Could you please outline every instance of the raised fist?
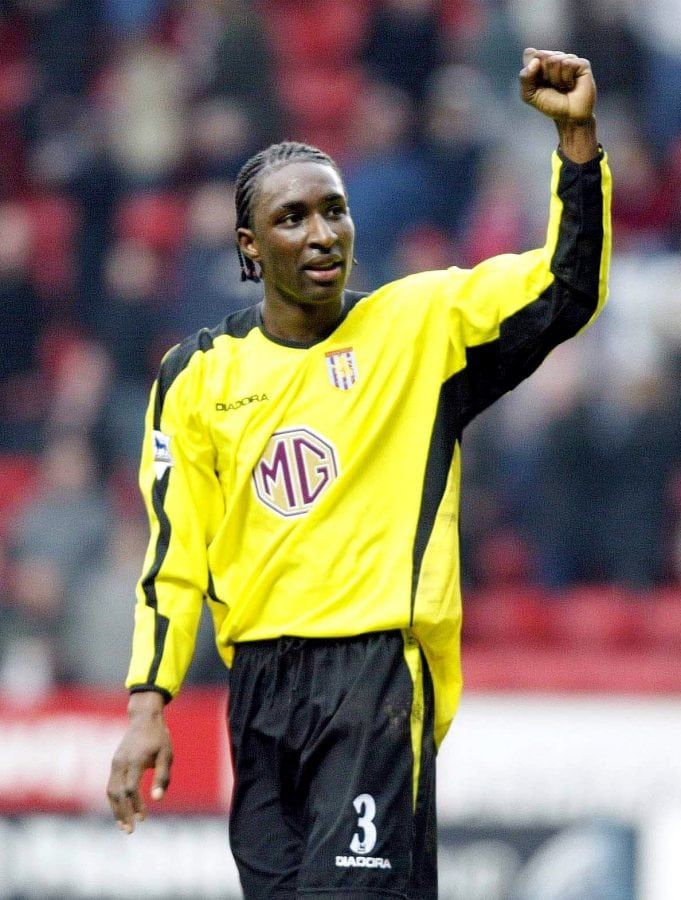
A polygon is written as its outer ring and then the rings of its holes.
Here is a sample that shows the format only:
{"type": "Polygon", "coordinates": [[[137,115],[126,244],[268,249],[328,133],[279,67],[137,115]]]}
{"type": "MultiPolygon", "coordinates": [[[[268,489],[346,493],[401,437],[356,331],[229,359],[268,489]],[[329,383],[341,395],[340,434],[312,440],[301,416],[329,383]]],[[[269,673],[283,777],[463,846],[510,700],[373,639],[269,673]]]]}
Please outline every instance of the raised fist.
{"type": "Polygon", "coordinates": [[[519,74],[521,96],[523,100],[557,122],[570,122],[576,124],[588,122],[593,116],[596,97],[596,87],[589,61],[568,53],[527,48],[523,55],[523,68],[519,74]]]}

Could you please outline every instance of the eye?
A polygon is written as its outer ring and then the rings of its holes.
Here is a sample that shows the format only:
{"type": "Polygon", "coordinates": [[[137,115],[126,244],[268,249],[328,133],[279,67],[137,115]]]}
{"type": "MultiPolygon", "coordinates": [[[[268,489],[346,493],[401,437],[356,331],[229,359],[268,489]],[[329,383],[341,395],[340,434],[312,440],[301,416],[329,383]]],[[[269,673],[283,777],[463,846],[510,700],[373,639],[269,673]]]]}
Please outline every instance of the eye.
{"type": "Polygon", "coordinates": [[[346,210],[344,206],[340,204],[335,204],[328,208],[328,215],[334,218],[339,218],[345,214],[346,210]]]}
{"type": "Polygon", "coordinates": [[[300,212],[292,211],[281,217],[280,222],[282,224],[292,226],[298,225],[302,220],[302,216],[300,212]]]}

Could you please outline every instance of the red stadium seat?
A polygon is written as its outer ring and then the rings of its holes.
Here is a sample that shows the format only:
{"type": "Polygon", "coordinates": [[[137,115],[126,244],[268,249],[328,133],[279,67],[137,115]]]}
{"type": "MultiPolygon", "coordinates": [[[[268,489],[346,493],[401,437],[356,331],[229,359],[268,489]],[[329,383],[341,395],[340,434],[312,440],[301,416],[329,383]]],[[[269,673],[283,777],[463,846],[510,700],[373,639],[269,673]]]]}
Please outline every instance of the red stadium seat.
{"type": "Polygon", "coordinates": [[[38,477],[38,464],[32,456],[10,454],[0,456],[0,537],[6,533],[13,517],[30,498],[36,490],[38,477]]]}
{"type": "Polygon", "coordinates": [[[5,59],[0,62],[0,115],[8,116],[13,114],[29,101],[37,76],[37,68],[30,60],[20,59],[9,60],[5,59]]]}
{"type": "Polygon", "coordinates": [[[136,464],[121,462],[114,464],[107,479],[106,486],[107,492],[115,510],[123,518],[140,520],[144,515],[144,505],[139,489],[136,464]]]}
{"type": "Polygon", "coordinates": [[[681,692],[681,668],[678,664],[678,652],[647,649],[635,651],[625,648],[616,649],[574,647],[568,650],[558,647],[501,647],[471,646],[464,648],[462,656],[463,675],[467,690],[497,691],[501,690],[520,691],[640,694],[664,694],[681,692]]]}
{"type": "Polygon", "coordinates": [[[535,645],[547,643],[551,638],[550,617],[551,603],[545,590],[528,587],[495,587],[464,596],[463,629],[463,640],[467,643],[497,646],[506,645],[535,645]]]}
{"type": "Polygon", "coordinates": [[[645,598],[641,601],[642,613],[642,628],[645,639],[654,647],[681,650],[681,586],[658,590],[651,598],[645,598]]]}
{"type": "Polygon", "coordinates": [[[350,136],[344,122],[337,126],[317,125],[306,123],[289,129],[287,133],[290,139],[307,143],[319,148],[328,154],[338,163],[342,166],[350,149],[350,136]]]}
{"type": "Polygon", "coordinates": [[[182,241],[185,225],[185,204],[184,199],[172,193],[148,191],[128,197],[121,203],[116,222],[116,231],[119,239],[142,244],[159,253],[173,253],[182,241]]]}
{"type": "Polygon", "coordinates": [[[626,646],[639,646],[644,643],[642,624],[643,610],[635,595],[622,588],[614,586],[581,586],[567,591],[550,607],[554,636],[557,642],[572,647],[589,647],[614,648],[626,646]]]}
{"type": "Polygon", "coordinates": [[[0,143],[0,187],[5,197],[17,196],[25,176],[25,152],[20,131],[16,124],[7,122],[3,126],[3,139],[0,143]]]}
{"type": "Polygon", "coordinates": [[[287,68],[280,73],[279,84],[280,101],[293,120],[294,127],[312,127],[316,128],[335,127],[340,123],[349,121],[354,108],[356,97],[360,94],[364,82],[363,73],[358,69],[337,69],[320,67],[303,69],[297,66],[287,68]]]}
{"type": "Polygon", "coordinates": [[[475,0],[443,0],[440,11],[440,22],[445,33],[460,41],[465,38],[471,40],[479,36],[484,29],[488,18],[484,5],[475,0]]]}
{"type": "Polygon", "coordinates": [[[64,327],[57,326],[46,329],[41,338],[39,349],[40,369],[47,382],[51,383],[58,377],[65,359],[73,352],[78,350],[82,345],[83,338],[74,331],[64,327]]]}
{"type": "Polygon", "coordinates": [[[302,66],[324,64],[331,67],[349,64],[363,43],[369,12],[369,5],[363,0],[345,0],[341,4],[334,0],[271,0],[260,4],[263,8],[262,22],[266,30],[271,49],[280,64],[302,66]]]}
{"type": "Polygon", "coordinates": [[[33,251],[31,264],[33,277],[40,293],[45,296],[59,295],[70,291],[75,271],[74,258],[75,238],[79,215],[76,203],[60,196],[44,194],[34,197],[27,202],[26,208],[33,224],[33,251]]]}

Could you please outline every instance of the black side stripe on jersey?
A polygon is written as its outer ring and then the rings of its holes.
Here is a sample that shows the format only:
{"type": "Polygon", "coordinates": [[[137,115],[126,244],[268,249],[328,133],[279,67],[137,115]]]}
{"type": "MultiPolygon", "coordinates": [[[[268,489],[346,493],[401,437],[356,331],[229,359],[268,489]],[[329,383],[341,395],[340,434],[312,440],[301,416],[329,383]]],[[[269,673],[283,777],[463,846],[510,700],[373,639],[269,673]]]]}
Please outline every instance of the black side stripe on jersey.
{"type": "Polygon", "coordinates": [[[573,335],[588,322],[597,307],[603,234],[603,206],[600,159],[584,165],[564,164],[559,177],[558,194],[563,202],[563,213],[551,267],[557,279],[532,302],[502,322],[498,339],[466,350],[466,366],[442,385],[430,443],[413,552],[411,619],[413,625],[416,594],[423,558],[445,490],[456,442],[471,419],[533,372],[553,348],[573,335]]]}
{"type": "Polygon", "coordinates": [[[448,476],[456,444],[460,439],[459,415],[461,383],[460,373],[456,373],[442,385],[432,432],[424,478],[421,503],[413,549],[410,625],[413,625],[416,595],[423,557],[434,525],[436,514],[445,491],[448,476]]]}
{"type": "MultiPolygon", "coordinates": [[[[141,583],[147,605],[154,610],[154,654],[147,677],[147,684],[154,687],[162,659],[170,620],[158,611],[158,599],[156,589],[156,580],[169,549],[172,529],[170,520],[165,509],[165,500],[170,480],[172,468],[168,468],[160,479],[155,480],[152,490],[152,507],[159,523],[159,532],[156,544],[153,563],[141,583]]],[[[211,333],[206,329],[202,329],[175,347],[164,360],[159,373],[154,410],[153,423],[154,430],[161,430],[161,422],[164,401],[168,391],[179,374],[185,369],[195,352],[206,352],[213,347],[213,339],[211,333]]]]}
{"type": "Polygon", "coordinates": [[[156,680],[161,661],[170,619],[158,612],[158,605],[155,581],[167,553],[170,541],[171,525],[164,508],[165,497],[167,492],[171,469],[167,469],[160,480],[156,480],[152,492],[152,506],[159,522],[159,534],[156,545],[154,560],[150,569],[143,580],[142,585],[146,600],[148,606],[154,610],[155,617],[154,636],[154,654],[147,678],[148,684],[154,684],[156,680]]]}

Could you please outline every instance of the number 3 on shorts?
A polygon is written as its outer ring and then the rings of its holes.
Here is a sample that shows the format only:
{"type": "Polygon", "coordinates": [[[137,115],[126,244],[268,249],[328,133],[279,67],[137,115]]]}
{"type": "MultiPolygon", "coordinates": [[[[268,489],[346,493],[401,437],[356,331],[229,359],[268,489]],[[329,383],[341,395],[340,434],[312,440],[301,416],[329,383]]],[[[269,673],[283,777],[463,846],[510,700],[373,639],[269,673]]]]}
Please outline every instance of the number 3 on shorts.
{"type": "Polygon", "coordinates": [[[357,796],[353,801],[353,805],[358,815],[357,825],[361,833],[355,833],[350,844],[351,851],[356,854],[365,855],[371,852],[376,844],[377,836],[376,828],[373,822],[376,812],[376,805],[372,795],[364,793],[357,796]]]}

